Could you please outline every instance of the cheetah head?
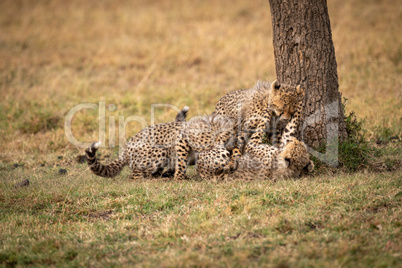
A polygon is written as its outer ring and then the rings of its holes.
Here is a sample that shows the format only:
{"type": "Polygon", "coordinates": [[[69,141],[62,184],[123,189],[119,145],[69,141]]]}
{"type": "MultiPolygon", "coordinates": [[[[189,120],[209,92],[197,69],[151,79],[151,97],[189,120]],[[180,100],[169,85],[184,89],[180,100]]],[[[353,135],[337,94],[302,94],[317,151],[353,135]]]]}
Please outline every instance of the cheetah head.
{"type": "Polygon", "coordinates": [[[292,115],[294,114],[300,102],[304,100],[305,94],[305,90],[299,85],[296,87],[284,84],[280,84],[275,80],[271,85],[272,93],[269,105],[276,115],[279,116],[281,120],[290,120],[292,115]]]}
{"type": "Polygon", "coordinates": [[[306,145],[302,142],[294,138],[294,139],[287,144],[279,154],[277,159],[279,168],[275,172],[274,177],[292,177],[294,178],[299,177],[302,171],[312,172],[314,168],[314,164],[313,161],[309,160],[309,154],[306,145]]]}

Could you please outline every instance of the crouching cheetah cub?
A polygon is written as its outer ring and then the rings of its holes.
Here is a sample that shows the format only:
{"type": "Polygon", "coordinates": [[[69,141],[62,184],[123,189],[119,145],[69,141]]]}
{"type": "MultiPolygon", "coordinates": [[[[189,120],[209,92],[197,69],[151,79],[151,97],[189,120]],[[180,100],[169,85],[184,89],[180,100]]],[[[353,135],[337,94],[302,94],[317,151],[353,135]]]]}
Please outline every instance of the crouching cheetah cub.
{"type": "Polygon", "coordinates": [[[181,179],[184,177],[187,165],[187,160],[189,149],[188,145],[183,138],[186,124],[185,120],[189,108],[186,106],[178,113],[174,122],[164,123],[158,124],[144,129],[129,139],[123,151],[118,158],[108,165],[102,164],[96,159],[96,152],[100,146],[99,142],[94,143],[86,150],[87,162],[92,172],[97,175],[103,177],[114,177],[120,173],[124,166],[128,165],[132,171],[130,179],[137,179],[160,175],[164,168],[168,167],[175,166],[174,178],[181,179]]]}
{"type": "MultiPolygon", "coordinates": [[[[101,164],[96,157],[96,152],[101,143],[93,143],[86,151],[87,161],[93,173],[103,177],[114,177],[122,170],[125,165],[128,165],[132,171],[131,179],[135,179],[144,178],[152,176],[158,176],[162,173],[163,169],[173,167],[174,179],[183,179],[190,159],[190,156],[205,151],[209,151],[216,145],[225,144],[231,138],[233,130],[232,126],[228,127],[229,123],[221,124],[216,122],[223,122],[219,116],[213,115],[194,118],[186,123],[185,119],[188,111],[188,107],[184,107],[182,111],[176,116],[176,120],[173,122],[154,125],[143,130],[131,137],[119,158],[107,165],[101,164]]],[[[219,167],[223,168],[228,158],[224,155],[213,160],[217,163],[221,163],[219,167]]]]}

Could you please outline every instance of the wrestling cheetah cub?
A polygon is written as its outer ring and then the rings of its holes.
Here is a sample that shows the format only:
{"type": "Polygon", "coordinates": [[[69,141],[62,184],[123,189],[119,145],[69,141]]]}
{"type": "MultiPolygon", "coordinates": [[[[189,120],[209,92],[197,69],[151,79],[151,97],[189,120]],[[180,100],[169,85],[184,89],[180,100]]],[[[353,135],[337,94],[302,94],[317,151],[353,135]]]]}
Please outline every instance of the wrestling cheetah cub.
{"type": "MultiPolygon", "coordinates": [[[[314,166],[313,162],[309,160],[309,154],[306,145],[302,142],[291,136],[287,139],[283,139],[279,148],[271,145],[261,143],[257,137],[252,137],[245,147],[245,153],[239,157],[237,169],[232,173],[226,171],[221,167],[231,161],[228,159],[230,152],[222,145],[218,145],[209,151],[204,151],[198,155],[197,166],[197,171],[202,179],[211,179],[217,181],[225,179],[226,180],[240,179],[248,181],[258,179],[271,179],[294,178],[299,176],[303,170],[310,172],[313,170],[314,166]],[[218,162],[213,160],[218,158],[218,162]]],[[[289,124],[287,127],[291,127],[289,124]]],[[[256,136],[259,136],[257,132],[256,136]]]]}
{"type": "MultiPolygon", "coordinates": [[[[304,102],[305,95],[305,91],[300,85],[296,87],[284,84],[279,84],[276,80],[272,83],[259,81],[252,89],[244,89],[228,93],[220,99],[215,109],[214,113],[232,118],[235,122],[235,128],[237,135],[233,152],[232,160],[230,164],[235,169],[235,160],[243,153],[245,144],[253,132],[265,132],[270,129],[273,122],[281,121],[283,126],[291,119],[295,125],[299,125],[299,119],[304,102]]],[[[281,137],[280,132],[275,130],[275,136],[278,136],[279,141],[281,137]]]]}
{"type": "Polygon", "coordinates": [[[283,149],[281,150],[271,145],[265,144],[260,144],[256,146],[251,150],[246,147],[246,153],[239,158],[239,162],[236,171],[228,176],[227,179],[256,180],[272,179],[275,180],[286,178],[295,178],[299,177],[303,170],[308,172],[312,172],[314,168],[314,163],[309,158],[307,147],[304,143],[292,137],[286,145],[282,145],[283,149]]]}

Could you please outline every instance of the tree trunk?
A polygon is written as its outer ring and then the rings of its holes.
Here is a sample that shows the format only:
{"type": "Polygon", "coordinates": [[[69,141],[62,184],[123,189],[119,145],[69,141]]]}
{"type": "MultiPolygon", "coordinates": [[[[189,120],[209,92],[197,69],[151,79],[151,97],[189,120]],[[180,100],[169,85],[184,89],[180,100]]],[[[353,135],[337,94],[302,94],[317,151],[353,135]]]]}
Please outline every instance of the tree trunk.
{"type": "Polygon", "coordinates": [[[301,84],[306,90],[306,100],[303,120],[299,130],[302,138],[307,145],[316,148],[323,144],[337,145],[339,140],[343,140],[346,136],[345,126],[338,82],[337,67],[326,0],[269,0],[272,17],[273,39],[277,80],[281,83],[296,85],[301,84]]]}

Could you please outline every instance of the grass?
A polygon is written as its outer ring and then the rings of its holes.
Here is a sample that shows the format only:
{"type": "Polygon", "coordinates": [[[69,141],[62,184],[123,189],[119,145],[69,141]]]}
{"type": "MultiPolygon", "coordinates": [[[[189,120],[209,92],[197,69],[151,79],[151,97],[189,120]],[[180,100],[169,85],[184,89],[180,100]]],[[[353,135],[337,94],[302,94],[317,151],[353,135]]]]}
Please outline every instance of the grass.
{"type": "Polygon", "coordinates": [[[195,179],[178,183],[158,180],[132,182],[126,179],[127,173],[114,180],[97,177],[89,173],[86,166],[82,164],[70,170],[67,175],[57,175],[57,168],[45,167],[37,168],[32,175],[30,170],[8,168],[1,186],[1,204],[0,262],[7,265],[39,265],[104,266],[140,264],[144,266],[255,266],[265,265],[280,266],[330,266],[389,267],[399,265],[401,260],[401,216],[402,187],[401,172],[374,174],[355,173],[332,176],[308,177],[295,181],[282,181],[275,183],[268,181],[246,183],[242,181],[216,184],[195,179]],[[30,177],[31,183],[30,187],[14,189],[13,185],[21,178],[30,177]]]}
{"type": "MultiPolygon", "coordinates": [[[[126,169],[116,180],[95,178],[84,164],[65,165],[62,161],[72,159],[83,152],[67,140],[63,123],[69,110],[81,103],[106,103],[106,145],[113,140],[109,134],[109,122],[119,123],[119,116],[141,116],[150,125],[152,104],[171,104],[179,108],[188,104],[191,116],[212,112],[218,99],[229,91],[253,86],[257,79],[275,80],[271,22],[268,1],[101,1],[20,1],[0,0],[0,219],[0,264],[6,266],[46,265],[59,266],[126,266],[136,264],[140,266],[357,266],[400,266],[402,261],[401,250],[401,140],[402,36],[399,29],[402,22],[402,7],[398,1],[330,0],[328,5],[337,60],[340,90],[347,99],[346,112],[354,111],[358,118],[350,117],[349,126],[358,126],[359,140],[343,144],[340,157],[353,169],[328,170],[319,164],[315,174],[297,181],[212,183],[198,180],[193,170],[189,172],[190,180],[181,182],[157,181],[128,181],[126,169]],[[31,180],[29,187],[13,188],[15,184],[26,179],[31,180]],[[67,169],[67,174],[59,174],[60,168],[67,169]],[[116,105],[116,109],[108,110],[110,104],[116,105]]],[[[98,140],[98,110],[85,109],[76,113],[72,122],[72,132],[79,141],[88,142],[98,140]]],[[[154,122],[166,122],[174,119],[175,111],[168,108],[156,108],[154,122]]],[[[117,153],[117,148],[101,148],[102,157],[114,158],[117,153]]],[[[127,124],[126,137],[135,134],[141,127],[134,122],[127,124]]]]}

